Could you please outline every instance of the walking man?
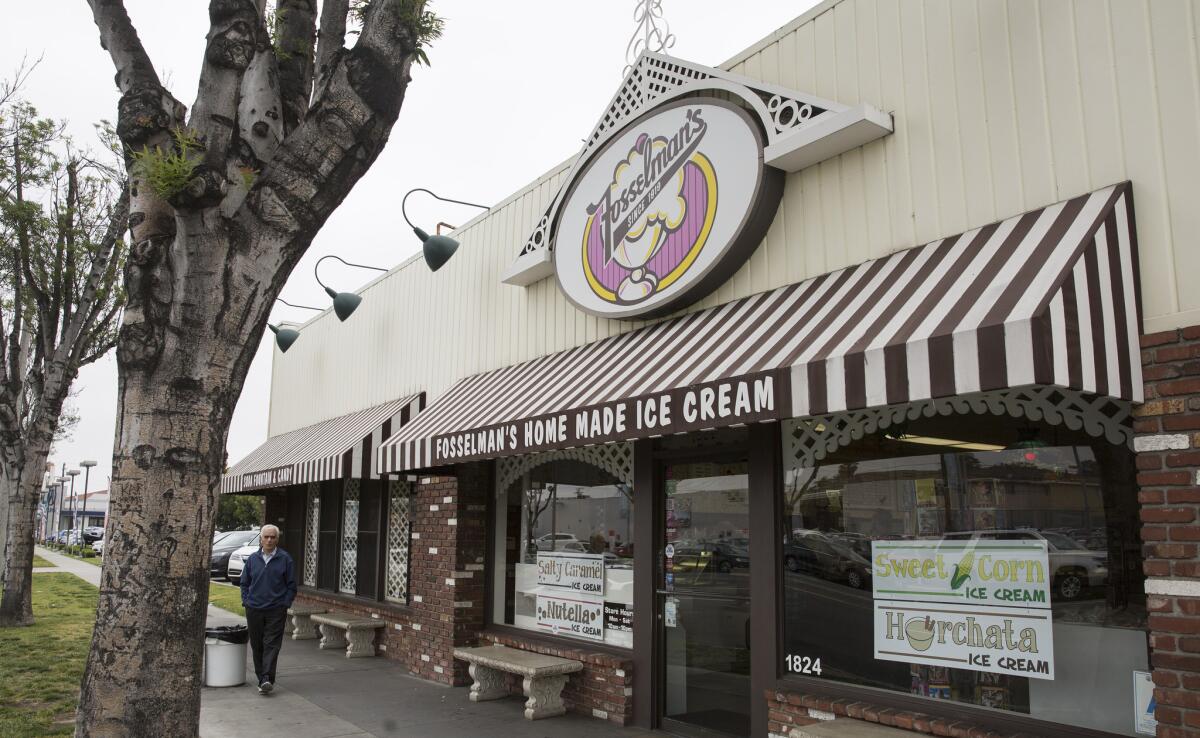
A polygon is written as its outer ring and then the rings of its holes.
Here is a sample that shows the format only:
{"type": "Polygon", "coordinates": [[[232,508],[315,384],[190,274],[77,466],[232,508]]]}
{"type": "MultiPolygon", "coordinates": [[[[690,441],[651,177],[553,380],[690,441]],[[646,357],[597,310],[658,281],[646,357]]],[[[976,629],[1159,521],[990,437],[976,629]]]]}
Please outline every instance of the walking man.
{"type": "Polygon", "coordinates": [[[279,528],[269,524],[262,527],[260,534],[261,549],[246,558],[240,580],[242,602],[245,610],[259,692],[266,696],[273,690],[278,655],[281,647],[287,610],[293,602],[297,589],[293,560],[286,551],[278,548],[279,528]]]}

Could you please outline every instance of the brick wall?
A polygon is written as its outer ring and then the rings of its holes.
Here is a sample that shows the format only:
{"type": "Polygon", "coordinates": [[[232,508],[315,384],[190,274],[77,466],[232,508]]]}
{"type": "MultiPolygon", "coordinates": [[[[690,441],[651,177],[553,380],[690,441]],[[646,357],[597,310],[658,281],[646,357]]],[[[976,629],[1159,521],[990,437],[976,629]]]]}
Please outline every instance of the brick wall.
{"type": "MultiPolygon", "coordinates": [[[[633,663],[631,659],[608,653],[589,650],[584,643],[577,647],[553,645],[513,635],[488,634],[483,638],[487,641],[542,654],[577,660],[584,663],[584,669],[571,675],[561,695],[568,711],[602,719],[624,726],[633,720],[633,663]]],[[[521,683],[515,676],[509,680],[510,692],[521,695],[521,683]]]]}
{"type": "Polygon", "coordinates": [[[922,734],[958,738],[1036,738],[1034,733],[1008,733],[992,731],[968,721],[949,719],[919,712],[891,709],[852,699],[834,699],[790,691],[767,691],[766,696],[769,712],[768,730],[771,738],[790,738],[796,728],[796,734],[801,734],[803,726],[812,725],[829,720],[853,719],[889,726],[922,734]]]}
{"type": "Polygon", "coordinates": [[[1153,676],[1156,687],[1158,734],[1159,738],[1200,738],[1200,519],[1200,326],[1142,336],[1142,356],[1147,402],[1137,410],[1135,424],[1139,493],[1150,618],[1153,676]]]}
{"type": "Polygon", "coordinates": [[[486,549],[486,505],[491,473],[487,464],[457,466],[455,476],[419,478],[411,502],[412,537],[410,551],[409,606],[403,607],[359,600],[304,588],[296,599],[301,602],[383,619],[388,625],[375,639],[379,654],[404,662],[412,673],[430,680],[458,686],[470,683],[466,665],[453,659],[453,651],[456,646],[474,645],[484,622],[484,568],[486,549]]]}

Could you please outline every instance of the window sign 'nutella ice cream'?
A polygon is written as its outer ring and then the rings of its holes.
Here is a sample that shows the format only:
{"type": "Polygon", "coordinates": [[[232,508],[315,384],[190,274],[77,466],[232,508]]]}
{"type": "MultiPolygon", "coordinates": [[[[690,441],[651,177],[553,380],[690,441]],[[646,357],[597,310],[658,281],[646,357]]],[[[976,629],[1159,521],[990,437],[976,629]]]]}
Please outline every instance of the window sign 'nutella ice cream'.
{"type": "Polygon", "coordinates": [[[1045,541],[964,539],[927,541],[872,541],[872,575],[874,602],[874,656],[879,659],[1017,675],[1038,679],[1054,679],[1054,670],[1048,553],[1045,541]]]}

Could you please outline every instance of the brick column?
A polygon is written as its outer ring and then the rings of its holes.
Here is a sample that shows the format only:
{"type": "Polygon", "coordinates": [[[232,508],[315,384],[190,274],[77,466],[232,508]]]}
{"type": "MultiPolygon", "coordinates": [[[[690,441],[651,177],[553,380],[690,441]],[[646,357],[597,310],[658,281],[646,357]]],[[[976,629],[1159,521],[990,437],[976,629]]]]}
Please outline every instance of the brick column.
{"type": "Polygon", "coordinates": [[[474,644],[484,620],[486,533],[486,506],[490,484],[490,469],[486,463],[456,466],[454,476],[419,478],[412,501],[413,524],[410,557],[410,584],[412,617],[407,640],[407,659],[411,672],[428,679],[458,686],[469,683],[466,665],[453,659],[454,647],[474,644]]]}
{"type": "Polygon", "coordinates": [[[1200,738],[1200,325],[1142,336],[1142,358],[1147,402],[1136,410],[1135,426],[1139,492],[1145,560],[1153,673],[1156,689],[1158,732],[1160,738],[1200,738]]]}

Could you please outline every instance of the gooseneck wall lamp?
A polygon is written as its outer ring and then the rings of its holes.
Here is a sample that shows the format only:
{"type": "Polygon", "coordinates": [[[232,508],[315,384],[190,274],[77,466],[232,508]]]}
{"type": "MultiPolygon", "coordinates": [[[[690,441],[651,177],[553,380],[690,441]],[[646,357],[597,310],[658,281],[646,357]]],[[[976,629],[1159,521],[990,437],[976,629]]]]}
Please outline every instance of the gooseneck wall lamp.
{"type": "Polygon", "coordinates": [[[439,269],[453,256],[459,245],[457,240],[440,234],[430,235],[412,223],[407,216],[405,208],[406,202],[409,196],[417,192],[423,192],[441,201],[469,206],[491,211],[489,206],[442,197],[425,188],[416,188],[406,193],[402,200],[402,214],[407,224],[412,228],[415,235],[422,241],[424,258],[430,270],[435,272],[439,269]]]}
{"type": "Polygon", "coordinates": [[[350,292],[337,292],[321,281],[317,272],[320,263],[328,259],[334,259],[348,266],[383,272],[389,271],[381,268],[349,262],[335,255],[327,255],[320,258],[314,266],[314,277],[318,283],[333,300],[334,311],[340,321],[345,321],[351,316],[362,300],[361,296],[350,292]]]}
{"type": "MultiPolygon", "coordinates": [[[[291,346],[299,337],[299,332],[294,329],[268,323],[268,327],[275,335],[276,339],[276,343],[281,352],[286,353],[291,346]]],[[[291,307],[299,308],[322,312],[321,308],[307,306],[290,303],[280,298],[275,300],[291,307]]]]}

